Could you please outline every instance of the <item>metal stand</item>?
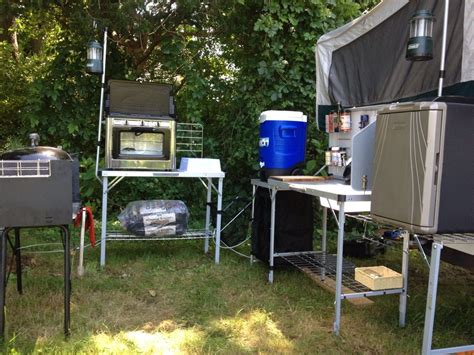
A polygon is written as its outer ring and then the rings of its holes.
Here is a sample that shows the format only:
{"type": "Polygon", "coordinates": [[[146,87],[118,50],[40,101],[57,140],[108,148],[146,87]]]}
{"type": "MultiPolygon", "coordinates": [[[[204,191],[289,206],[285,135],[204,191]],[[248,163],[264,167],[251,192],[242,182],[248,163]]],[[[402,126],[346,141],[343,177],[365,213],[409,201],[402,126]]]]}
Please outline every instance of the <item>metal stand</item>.
{"type": "Polygon", "coordinates": [[[0,338],[3,343],[5,332],[5,308],[6,286],[6,268],[7,246],[7,241],[8,233],[11,228],[7,228],[3,230],[1,238],[0,270],[0,330],[0,338]]]}
{"type": "Polygon", "coordinates": [[[100,181],[99,173],[100,148],[101,140],[102,132],[101,134],[103,116],[104,100],[105,89],[106,87],[105,82],[106,64],[107,52],[107,48],[108,30],[106,26],[103,35],[103,55],[102,62],[103,66],[102,68],[101,83],[100,102],[99,106],[98,129],[98,133],[96,155],[95,172],[96,178],[100,181]]]}
{"type": "Polygon", "coordinates": [[[71,273],[70,250],[70,236],[69,231],[67,226],[60,226],[64,240],[63,247],[64,245],[64,333],[67,338],[70,334],[70,305],[71,283],[71,273]]]}
{"type": "Polygon", "coordinates": [[[335,315],[333,327],[333,331],[335,335],[339,335],[340,328],[341,306],[341,299],[340,295],[342,294],[342,274],[343,252],[344,228],[345,220],[344,203],[341,203],[339,207],[338,235],[337,244],[337,253],[336,276],[335,315]]]}
{"type": "Polygon", "coordinates": [[[20,237],[20,233],[19,228],[15,228],[15,238],[14,251],[16,263],[17,279],[17,290],[20,295],[23,293],[22,288],[22,273],[21,256],[20,237]]]}
{"type": "Polygon", "coordinates": [[[403,234],[402,268],[403,286],[401,294],[400,292],[399,305],[399,326],[404,327],[406,323],[406,314],[408,294],[407,295],[408,285],[408,280],[409,258],[409,248],[410,234],[405,230],[403,234]]]}
{"type": "MultiPolygon", "coordinates": [[[[1,237],[0,270],[0,337],[2,341],[4,340],[5,330],[5,317],[6,285],[6,267],[8,234],[13,228],[15,231],[15,243],[13,247],[14,254],[16,258],[17,276],[17,289],[20,294],[22,294],[21,262],[20,245],[20,233],[18,227],[8,227],[3,230],[1,237]]],[[[68,226],[54,226],[60,228],[63,239],[64,253],[64,333],[67,338],[70,334],[70,306],[71,284],[70,246],[70,235],[68,226]]]]}
{"type": "Polygon", "coordinates": [[[273,283],[274,263],[275,254],[274,250],[275,240],[274,242],[275,236],[275,220],[276,204],[276,200],[277,190],[274,186],[271,189],[271,211],[270,234],[270,239],[269,262],[269,274],[268,278],[270,283],[273,283]]]}
{"type": "MultiPolygon", "coordinates": [[[[402,260],[403,288],[397,289],[391,289],[374,291],[357,282],[347,272],[348,266],[343,257],[344,230],[347,204],[360,201],[370,201],[370,192],[363,192],[352,190],[349,186],[339,182],[307,183],[295,183],[279,181],[270,178],[267,183],[256,179],[251,180],[254,190],[256,186],[269,189],[271,198],[270,246],[269,255],[269,268],[268,281],[273,284],[274,279],[274,259],[280,257],[301,270],[313,276],[317,275],[322,281],[327,277],[335,281],[335,313],[333,327],[334,334],[339,336],[341,324],[341,300],[348,299],[395,294],[400,294],[399,313],[399,324],[402,328],[405,324],[407,301],[409,233],[404,233],[402,260]],[[322,198],[332,200],[337,207],[339,213],[337,218],[332,207],[331,209],[338,224],[337,253],[334,263],[334,257],[327,254],[327,208],[323,207],[322,234],[322,252],[307,251],[283,253],[275,252],[275,218],[276,198],[278,191],[295,191],[322,198]]],[[[360,210],[359,212],[369,212],[360,210]]]]}
{"type": "Polygon", "coordinates": [[[447,35],[448,20],[449,8],[449,4],[450,0],[445,0],[445,6],[443,20],[443,30],[442,41],[441,58],[439,76],[438,92],[438,96],[441,97],[442,96],[443,86],[443,82],[445,75],[445,63],[446,57],[447,35]]]}
{"type": "MultiPolygon", "coordinates": [[[[440,266],[441,254],[443,247],[443,239],[450,236],[436,238],[436,235],[432,245],[429,279],[426,308],[424,330],[423,337],[422,354],[436,354],[459,353],[463,352],[474,351],[474,344],[470,345],[447,348],[439,349],[432,349],[432,343],[436,304],[437,290],[440,266]]],[[[449,240],[454,242],[463,243],[462,239],[462,235],[457,235],[453,238],[452,236],[449,240]]],[[[464,243],[474,243],[474,236],[471,235],[464,238],[464,243]]]]}
{"type": "Polygon", "coordinates": [[[211,212],[212,190],[215,190],[217,194],[217,205],[215,235],[215,262],[217,265],[220,261],[220,241],[222,212],[223,182],[226,173],[221,172],[217,173],[192,173],[180,171],[136,171],[104,170],[102,173],[102,217],[100,266],[104,268],[106,261],[106,247],[107,241],[120,240],[136,241],[139,240],[153,240],[157,241],[170,240],[204,239],[204,252],[208,254],[209,248],[209,240],[213,234],[210,229],[211,221],[211,212]],[[124,177],[155,177],[153,178],[168,177],[198,178],[207,189],[206,200],[206,216],[204,229],[200,231],[192,231],[188,232],[183,235],[166,237],[140,237],[117,232],[107,231],[107,203],[109,191],[119,183],[124,177]],[[217,178],[218,182],[217,189],[213,183],[213,178],[217,178]],[[207,178],[207,184],[202,180],[207,178]],[[109,184],[109,177],[113,178],[109,184]]]}

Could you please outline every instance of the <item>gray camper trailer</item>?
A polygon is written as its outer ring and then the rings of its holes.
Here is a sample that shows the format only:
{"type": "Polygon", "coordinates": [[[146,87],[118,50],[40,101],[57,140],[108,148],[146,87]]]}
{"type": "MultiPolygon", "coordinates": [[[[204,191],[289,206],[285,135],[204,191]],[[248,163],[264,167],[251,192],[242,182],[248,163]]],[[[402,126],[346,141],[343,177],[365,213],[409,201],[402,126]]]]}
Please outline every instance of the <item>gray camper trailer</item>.
{"type": "MultiPolygon", "coordinates": [[[[376,219],[406,228],[415,233],[427,233],[447,231],[473,231],[474,191],[472,185],[473,177],[471,156],[473,143],[465,137],[473,136],[471,123],[474,119],[468,108],[463,118],[450,115],[457,103],[430,103],[436,98],[441,58],[441,43],[445,2],[440,0],[408,1],[381,1],[374,9],[349,23],[322,36],[316,46],[316,102],[318,127],[325,131],[325,116],[338,105],[347,108],[383,105],[388,107],[376,115],[376,141],[389,150],[376,156],[377,160],[364,171],[373,171],[371,212],[376,219]],[[409,160],[414,154],[409,152],[410,130],[406,130],[398,135],[382,139],[383,128],[394,128],[389,119],[402,116],[394,113],[410,106],[388,106],[394,103],[414,102],[423,101],[408,105],[440,108],[443,117],[435,130],[443,139],[439,147],[442,161],[429,165],[429,160],[434,156],[421,156],[411,166],[428,170],[415,172],[412,179],[409,160]],[[438,23],[433,29],[434,51],[432,61],[412,62],[405,59],[406,45],[409,35],[409,19],[419,9],[430,9],[438,23]],[[419,185],[422,179],[426,180],[430,176],[439,179],[440,186],[419,185]],[[453,203],[452,188],[463,188],[465,193],[457,199],[459,203],[453,203]],[[450,151],[454,147],[464,152],[461,158],[455,157],[450,151]],[[438,164],[442,164],[440,172],[432,172],[438,164]],[[453,182],[453,176],[459,176],[459,183],[453,182]],[[385,115],[389,112],[393,113],[381,119],[381,112],[385,115]],[[402,191],[400,195],[395,196],[395,191],[402,191]]],[[[450,1],[448,17],[446,64],[442,95],[474,98],[474,0],[450,1]]],[[[469,245],[457,245],[453,253],[463,254],[458,258],[471,258],[469,263],[474,270],[474,252],[469,245]]],[[[418,133],[425,133],[427,120],[423,117],[417,121],[418,133]]],[[[353,172],[352,184],[359,182],[361,173],[353,172]]],[[[359,163],[352,160],[352,169],[359,163]]],[[[412,137],[417,145],[420,140],[412,137]]],[[[426,146],[421,151],[430,151],[426,146]]],[[[379,153],[377,146],[374,151],[379,153]]]]}

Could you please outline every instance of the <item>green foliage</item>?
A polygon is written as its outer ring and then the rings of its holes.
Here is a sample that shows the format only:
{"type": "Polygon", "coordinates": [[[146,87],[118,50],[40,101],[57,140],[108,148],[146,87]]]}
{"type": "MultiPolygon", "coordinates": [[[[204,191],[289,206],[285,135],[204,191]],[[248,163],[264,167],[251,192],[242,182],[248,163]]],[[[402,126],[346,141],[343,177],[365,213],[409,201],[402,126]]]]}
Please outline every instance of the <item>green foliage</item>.
{"type": "MultiPolygon", "coordinates": [[[[59,145],[71,152],[79,153],[81,160],[82,197],[91,205],[99,205],[101,185],[95,179],[94,168],[100,84],[98,77],[86,75],[84,71],[86,43],[93,38],[98,39],[105,25],[109,29],[107,78],[166,82],[175,84],[178,114],[181,121],[203,123],[205,128],[205,156],[220,158],[227,175],[225,186],[227,196],[248,193],[250,178],[256,176],[258,168],[258,115],[266,109],[283,109],[303,111],[309,118],[306,173],[314,173],[323,163],[322,152],[326,144],[324,135],[316,130],[314,115],[315,91],[314,46],[320,35],[347,22],[375,4],[377,0],[350,1],[294,0],[269,1],[247,0],[182,0],[163,2],[128,0],[117,2],[82,0],[74,2],[60,2],[46,1],[26,3],[19,7],[9,2],[0,7],[1,24],[11,23],[0,32],[0,149],[15,146],[31,131],[38,131],[45,145],[59,145]],[[17,44],[7,35],[15,33],[17,44]],[[96,30],[92,25],[94,19],[98,25],[96,30]]],[[[156,197],[183,197],[190,206],[199,205],[193,189],[184,182],[131,180],[119,184],[110,204],[116,208],[133,199],[156,197]]]]}

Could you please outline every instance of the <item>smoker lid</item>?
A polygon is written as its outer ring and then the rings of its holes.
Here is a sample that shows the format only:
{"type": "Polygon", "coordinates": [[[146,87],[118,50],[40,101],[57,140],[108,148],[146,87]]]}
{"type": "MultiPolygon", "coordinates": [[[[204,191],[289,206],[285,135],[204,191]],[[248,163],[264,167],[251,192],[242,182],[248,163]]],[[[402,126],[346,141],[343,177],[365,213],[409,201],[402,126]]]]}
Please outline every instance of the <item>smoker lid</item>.
{"type": "Polygon", "coordinates": [[[70,155],[66,152],[59,148],[50,147],[46,146],[38,146],[39,140],[40,142],[40,137],[38,133],[30,133],[28,137],[31,141],[31,146],[14,150],[8,151],[0,154],[0,160],[14,160],[21,161],[44,160],[73,160],[70,155]]]}
{"type": "Polygon", "coordinates": [[[0,160],[17,160],[21,161],[42,160],[72,160],[71,156],[66,152],[61,149],[52,147],[42,146],[35,147],[22,148],[10,151],[5,152],[0,155],[0,160]]]}

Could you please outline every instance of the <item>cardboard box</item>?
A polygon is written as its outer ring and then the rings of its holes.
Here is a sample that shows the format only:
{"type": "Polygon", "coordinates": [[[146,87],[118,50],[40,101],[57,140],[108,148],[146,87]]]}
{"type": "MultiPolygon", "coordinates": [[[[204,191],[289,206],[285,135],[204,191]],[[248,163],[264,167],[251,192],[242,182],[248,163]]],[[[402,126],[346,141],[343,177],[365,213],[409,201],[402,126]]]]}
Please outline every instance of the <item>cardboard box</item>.
{"type": "Polygon", "coordinates": [[[366,286],[372,290],[378,290],[399,288],[403,288],[403,278],[401,274],[390,269],[384,266],[373,266],[371,267],[361,267],[355,268],[355,280],[366,286]]]}

